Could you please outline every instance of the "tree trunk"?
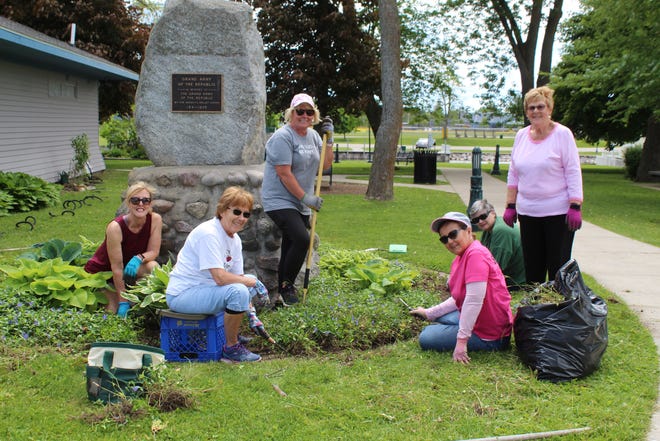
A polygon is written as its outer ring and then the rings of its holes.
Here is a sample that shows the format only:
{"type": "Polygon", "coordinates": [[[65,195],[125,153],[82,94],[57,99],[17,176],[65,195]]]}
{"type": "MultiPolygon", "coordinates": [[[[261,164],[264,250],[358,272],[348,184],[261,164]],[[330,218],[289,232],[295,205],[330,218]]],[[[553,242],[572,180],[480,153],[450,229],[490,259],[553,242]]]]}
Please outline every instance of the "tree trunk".
{"type": "Polygon", "coordinates": [[[650,175],[649,172],[651,171],[660,173],[660,120],[652,116],[648,119],[646,138],[644,144],[639,166],[637,172],[637,182],[660,182],[660,176],[650,175]]]}
{"type": "Polygon", "coordinates": [[[401,64],[400,57],[400,25],[396,0],[379,0],[379,11],[381,34],[381,84],[383,103],[382,115],[376,135],[373,163],[366,195],[366,199],[387,200],[393,200],[393,192],[394,167],[398,140],[402,122],[401,64]]]}
{"type": "Polygon", "coordinates": [[[562,14],[563,0],[555,0],[554,4],[548,16],[542,45],[542,49],[539,68],[539,73],[537,79],[537,87],[545,85],[549,83],[552,61],[552,55],[555,36],[562,14]]]}

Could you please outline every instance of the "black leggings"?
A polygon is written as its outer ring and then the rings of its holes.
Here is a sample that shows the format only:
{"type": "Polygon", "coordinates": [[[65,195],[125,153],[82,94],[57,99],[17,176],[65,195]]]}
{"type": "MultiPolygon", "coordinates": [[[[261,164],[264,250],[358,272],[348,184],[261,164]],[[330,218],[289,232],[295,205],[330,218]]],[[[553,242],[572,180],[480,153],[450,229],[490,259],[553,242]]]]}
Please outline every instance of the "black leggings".
{"type": "Polygon", "coordinates": [[[283,282],[287,282],[293,285],[305,259],[308,250],[310,238],[308,229],[309,225],[309,215],[303,215],[298,211],[294,209],[283,209],[266,212],[267,214],[274,222],[282,232],[282,236],[281,253],[278,268],[278,287],[281,287],[283,282]]]}
{"type": "Polygon", "coordinates": [[[523,252],[527,283],[542,283],[546,281],[546,277],[553,281],[559,268],[571,258],[572,245],[574,237],[574,232],[569,231],[566,222],[566,215],[559,215],[543,217],[535,217],[519,215],[521,239],[523,252]]]}

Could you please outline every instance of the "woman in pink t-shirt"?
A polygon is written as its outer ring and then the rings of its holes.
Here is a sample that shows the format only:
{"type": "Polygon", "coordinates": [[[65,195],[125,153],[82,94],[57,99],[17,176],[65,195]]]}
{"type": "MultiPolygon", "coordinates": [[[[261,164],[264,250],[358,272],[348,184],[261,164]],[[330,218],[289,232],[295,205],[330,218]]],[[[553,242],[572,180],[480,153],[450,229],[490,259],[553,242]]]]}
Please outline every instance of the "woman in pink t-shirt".
{"type": "Polygon", "coordinates": [[[489,250],[474,238],[469,218],[464,214],[457,212],[450,212],[432,222],[431,230],[439,235],[439,239],[456,257],[452,263],[448,283],[448,287],[451,295],[446,301],[430,308],[415,308],[409,312],[435,323],[423,329],[419,337],[420,346],[425,350],[449,351],[453,349],[453,359],[458,362],[469,364],[468,350],[501,350],[509,348],[513,321],[510,305],[511,297],[507,289],[504,275],[489,250]]]}

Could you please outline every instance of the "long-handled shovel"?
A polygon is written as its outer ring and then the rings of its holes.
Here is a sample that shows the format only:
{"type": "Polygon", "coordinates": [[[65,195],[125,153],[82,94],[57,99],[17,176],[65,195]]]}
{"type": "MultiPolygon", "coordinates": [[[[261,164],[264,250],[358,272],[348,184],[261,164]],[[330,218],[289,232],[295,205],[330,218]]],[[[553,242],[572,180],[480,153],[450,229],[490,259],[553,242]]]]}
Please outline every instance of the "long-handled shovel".
{"type": "MultiPolygon", "coordinates": [[[[306,263],[306,267],[303,286],[303,304],[305,302],[308,289],[310,272],[312,264],[313,250],[315,232],[315,228],[317,212],[312,210],[311,218],[310,239],[306,263]]],[[[319,197],[321,188],[322,176],[325,157],[326,146],[328,135],[326,131],[323,136],[321,153],[320,154],[320,159],[316,182],[315,192],[315,196],[319,197]]]]}

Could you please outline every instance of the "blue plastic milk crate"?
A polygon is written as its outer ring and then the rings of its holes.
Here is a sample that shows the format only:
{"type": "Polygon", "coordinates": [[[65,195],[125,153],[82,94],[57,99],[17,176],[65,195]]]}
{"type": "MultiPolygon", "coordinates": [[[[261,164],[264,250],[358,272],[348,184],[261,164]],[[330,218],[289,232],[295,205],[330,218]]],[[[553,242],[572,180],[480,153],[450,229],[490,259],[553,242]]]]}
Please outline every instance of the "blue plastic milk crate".
{"type": "Polygon", "coordinates": [[[215,315],[183,314],[167,310],[160,310],[161,317],[160,330],[161,348],[165,353],[165,359],[169,361],[188,361],[199,362],[220,360],[222,353],[222,348],[225,343],[224,322],[224,312],[215,315]]]}

